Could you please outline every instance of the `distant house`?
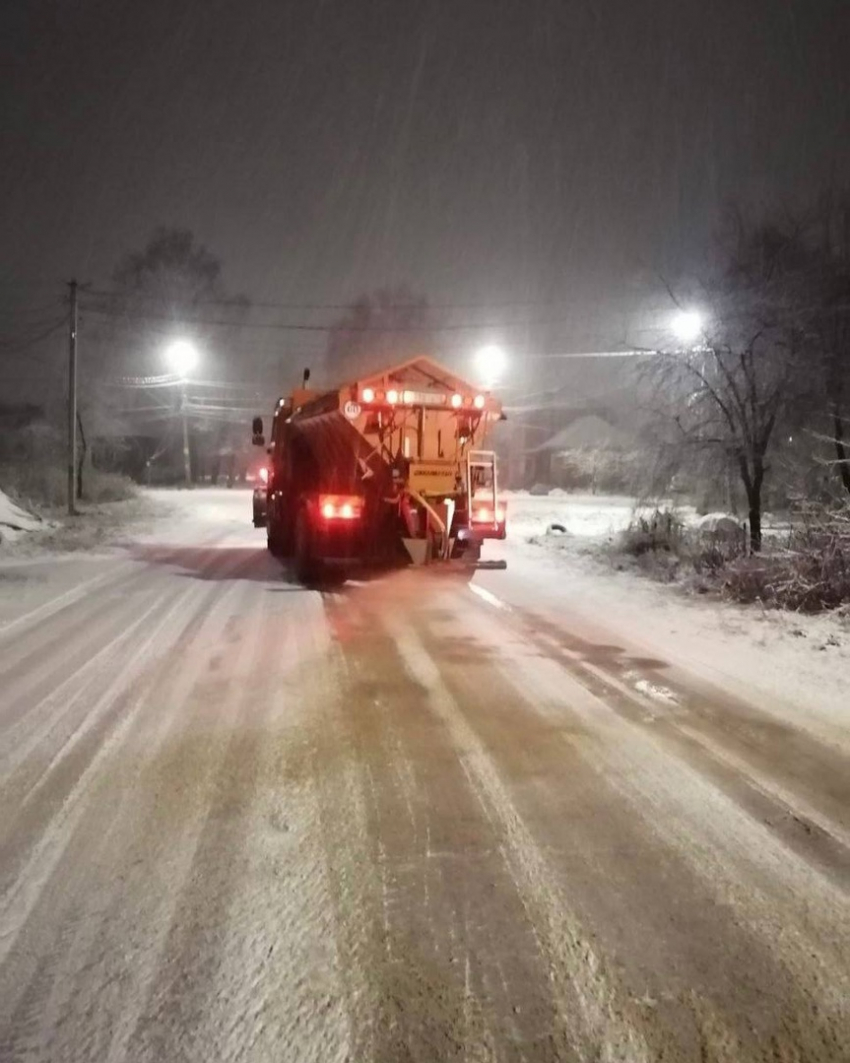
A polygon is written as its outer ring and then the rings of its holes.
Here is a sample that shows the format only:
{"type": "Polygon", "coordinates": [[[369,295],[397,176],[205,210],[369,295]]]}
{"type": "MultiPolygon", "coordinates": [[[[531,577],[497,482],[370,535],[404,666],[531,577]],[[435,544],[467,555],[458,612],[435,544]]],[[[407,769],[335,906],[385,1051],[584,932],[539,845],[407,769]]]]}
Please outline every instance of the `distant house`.
{"type": "Polygon", "coordinates": [[[581,415],[539,445],[530,449],[528,453],[532,463],[532,479],[537,482],[568,488],[597,488],[603,480],[606,486],[613,486],[609,481],[617,481],[624,457],[635,444],[632,433],[616,426],[599,414],[581,415]]]}
{"type": "Polygon", "coordinates": [[[498,429],[495,442],[500,455],[503,483],[510,488],[530,487],[536,483],[563,486],[589,486],[597,473],[571,471],[561,457],[565,454],[623,454],[633,449],[639,423],[635,383],[636,358],[626,355],[574,355],[552,364],[538,384],[550,386],[505,402],[507,422],[498,429]],[[570,476],[582,482],[570,483],[570,476]]]}

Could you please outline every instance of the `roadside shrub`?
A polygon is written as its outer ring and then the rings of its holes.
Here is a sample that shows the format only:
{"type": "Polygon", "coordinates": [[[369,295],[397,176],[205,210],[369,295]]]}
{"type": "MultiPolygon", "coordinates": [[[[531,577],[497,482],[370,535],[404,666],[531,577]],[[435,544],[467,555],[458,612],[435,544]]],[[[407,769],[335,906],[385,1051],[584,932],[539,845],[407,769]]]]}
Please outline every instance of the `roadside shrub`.
{"type": "Polygon", "coordinates": [[[106,472],[92,467],[84,468],[83,478],[84,494],[83,500],[97,503],[121,501],[134,497],[137,493],[137,488],[130,478],[122,474],[111,472],[106,472]]]}
{"type": "Polygon", "coordinates": [[[734,519],[722,514],[707,514],[702,517],[696,528],[690,530],[687,535],[688,559],[697,575],[714,577],[719,573],[731,562],[744,556],[747,552],[748,545],[745,527],[734,519]]]}
{"type": "Polygon", "coordinates": [[[722,590],[726,597],[742,603],[760,602],[767,606],[809,613],[834,609],[850,603],[850,508],[835,514],[819,513],[813,520],[811,514],[791,532],[788,547],[732,561],[724,570],[722,590]]]}
{"type": "MultiPolygon", "coordinates": [[[[0,486],[23,507],[35,511],[62,508],[67,502],[67,471],[60,463],[40,461],[30,461],[25,463],[0,466],[0,486]]],[[[129,478],[119,474],[100,471],[87,465],[83,469],[83,495],[80,502],[99,503],[121,501],[134,497],[137,489],[129,478]]]]}
{"type": "Polygon", "coordinates": [[[58,465],[41,461],[28,461],[24,463],[5,464],[0,467],[0,485],[6,493],[25,508],[36,511],[62,506],[66,500],[66,471],[58,465]]]}
{"type": "Polygon", "coordinates": [[[635,557],[640,557],[648,553],[665,553],[680,556],[684,540],[684,525],[674,512],[668,509],[657,509],[650,515],[636,514],[626,529],[621,533],[617,546],[620,551],[635,557]]]}

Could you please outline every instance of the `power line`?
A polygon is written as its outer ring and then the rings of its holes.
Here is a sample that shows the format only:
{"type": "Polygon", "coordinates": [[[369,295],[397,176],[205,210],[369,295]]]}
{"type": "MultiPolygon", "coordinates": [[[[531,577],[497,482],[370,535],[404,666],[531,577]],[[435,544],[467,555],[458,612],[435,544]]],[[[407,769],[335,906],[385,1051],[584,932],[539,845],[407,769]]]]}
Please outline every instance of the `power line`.
{"type": "MultiPolygon", "coordinates": [[[[523,300],[509,301],[435,303],[428,300],[397,303],[385,303],[374,306],[370,301],[369,305],[378,310],[413,309],[491,309],[524,307],[537,308],[563,305],[567,300],[527,301],[523,300]]],[[[243,305],[248,309],[337,311],[358,310],[364,306],[363,300],[346,303],[293,303],[249,300],[242,305],[238,298],[225,299],[192,299],[191,306],[205,305],[233,307],[243,305]]],[[[148,293],[90,289],[87,294],[99,297],[126,300],[130,302],[137,300],[163,302],[163,296],[148,293]]]]}
{"type": "Polygon", "coordinates": [[[61,299],[56,299],[47,304],[43,304],[36,306],[16,307],[18,306],[8,306],[0,312],[0,316],[12,321],[18,319],[25,328],[30,323],[25,320],[33,315],[41,315],[47,313],[53,313],[62,307],[67,307],[67,300],[61,299]]]}
{"type": "Polygon", "coordinates": [[[65,317],[53,322],[47,329],[35,335],[30,335],[16,339],[0,339],[0,352],[4,355],[18,355],[26,352],[66,325],[66,318],[65,317]]]}
{"type": "Polygon", "coordinates": [[[451,331],[469,331],[478,329],[499,330],[507,328],[534,327],[563,324],[571,318],[561,318],[550,320],[525,320],[501,322],[471,322],[414,326],[363,326],[344,324],[337,322],[327,324],[246,322],[231,320],[192,318],[150,313],[116,312],[102,308],[87,307],[86,311],[116,320],[137,321],[165,321],[175,324],[226,327],[237,329],[256,329],[270,331],[287,331],[321,333],[338,329],[342,332],[369,334],[429,333],[451,331]]]}

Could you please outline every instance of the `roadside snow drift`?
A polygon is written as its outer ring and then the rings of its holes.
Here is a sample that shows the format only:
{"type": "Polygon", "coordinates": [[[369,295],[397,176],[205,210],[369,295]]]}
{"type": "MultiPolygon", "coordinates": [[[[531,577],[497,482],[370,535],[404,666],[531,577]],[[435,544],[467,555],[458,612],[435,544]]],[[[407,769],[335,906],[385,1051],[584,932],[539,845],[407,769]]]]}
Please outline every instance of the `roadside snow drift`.
{"type": "Polygon", "coordinates": [[[21,533],[35,530],[41,525],[41,521],[36,517],[28,513],[15,504],[4,492],[0,489],[0,542],[13,540],[21,533]]]}

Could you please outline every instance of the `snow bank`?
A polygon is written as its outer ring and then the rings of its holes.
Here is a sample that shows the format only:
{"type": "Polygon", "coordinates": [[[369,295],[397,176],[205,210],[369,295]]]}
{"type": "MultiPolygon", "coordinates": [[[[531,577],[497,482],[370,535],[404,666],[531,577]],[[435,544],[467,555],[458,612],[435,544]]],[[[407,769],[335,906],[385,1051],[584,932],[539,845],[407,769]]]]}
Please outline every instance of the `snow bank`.
{"type": "Polygon", "coordinates": [[[0,542],[7,541],[14,541],[20,534],[35,530],[43,525],[40,519],[28,513],[15,504],[7,495],[0,490],[0,542]]]}
{"type": "MultiPolygon", "coordinates": [[[[637,513],[651,513],[655,506],[640,507],[636,498],[631,496],[572,494],[555,488],[546,496],[536,496],[523,491],[503,492],[508,504],[507,514],[509,535],[527,537],[546,534],[548,527],[553,524],[561,524],[569,535],[589,539],[606,539],[625,529],[637,513]]],[[[686,522],[690,522],[697,517],[692,507],[676,507],[676,513],[686,522]]]]}

